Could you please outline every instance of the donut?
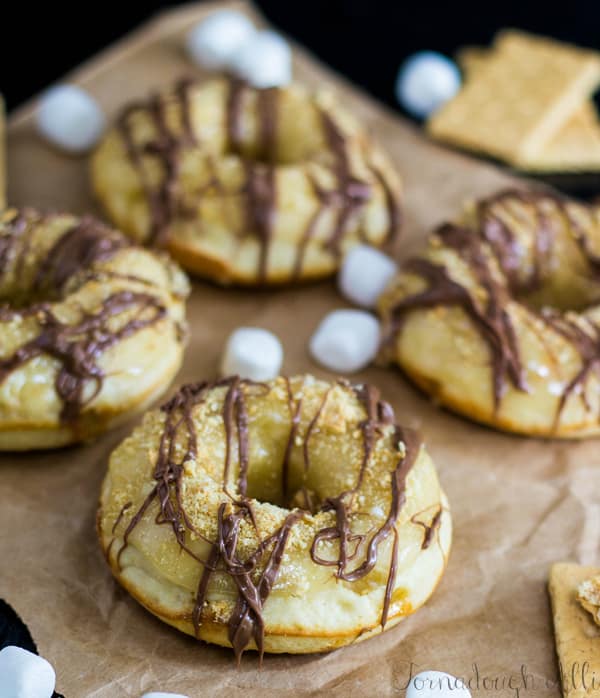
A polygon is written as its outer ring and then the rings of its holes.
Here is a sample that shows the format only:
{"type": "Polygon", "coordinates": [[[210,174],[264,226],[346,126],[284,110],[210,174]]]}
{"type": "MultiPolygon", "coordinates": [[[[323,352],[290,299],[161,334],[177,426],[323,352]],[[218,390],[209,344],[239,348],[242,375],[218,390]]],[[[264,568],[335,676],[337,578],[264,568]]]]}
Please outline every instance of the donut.
{"type": "Polygon", "coordinates": [[[180,269],[161,254],[134,245],[131,240],[92,218],[59,213],[43,215],[30,209],[9,209],[0,215],[0,450],[26,450],[58,447],[90,439],[147,406],[165,390],[181,365],[185,332],[184,302],[189,290],[186,277],[180,269]]]}
{"type": "Polygon", "coordinates": [[[396,362],[407,376],[442,405],[476,421],[505,431],[544,437],[584,437],[600,433],[600,208],[571,200],[547,191],[507,190],[467,206],[456,222],[444,224],[433,233],[424,252],[406,263],[378,301],[384,326],[383,357],[396,362]]]}
{"type": "Polygon", "coordinates": [[[112,453],[101,493],[97,522],[100,542],[115,578],[147,609],[163,621],[199,639],[233,648],[238,661],[245,648],[274,653],[324,652],[368,637],[391,627],[426,602],[445,569],[451,541],[451,518],[432,460],[416,433],[396,425],[393,411],[373,387],[298,376],[258,384],[235,377],[185,386],[159,410],[148,413],[141,425],[112,453]]]}
{"type": "Polygon", "coordinates": [[[338,267],[343,253],[360,241],[379,246],[392,243],[400,227],[400,182],[389,161],[356,121],[326,93],[313,94],[299,86],[259,90],[232,78],[220,77],[201,82],[182,80],[173,89],[126,107],[92,156],[91,173],[93,187],[110,220],[140,243],[164,246],[185,269],[216,282],[246,285],[281,284],[331,275],[338,267]]]}

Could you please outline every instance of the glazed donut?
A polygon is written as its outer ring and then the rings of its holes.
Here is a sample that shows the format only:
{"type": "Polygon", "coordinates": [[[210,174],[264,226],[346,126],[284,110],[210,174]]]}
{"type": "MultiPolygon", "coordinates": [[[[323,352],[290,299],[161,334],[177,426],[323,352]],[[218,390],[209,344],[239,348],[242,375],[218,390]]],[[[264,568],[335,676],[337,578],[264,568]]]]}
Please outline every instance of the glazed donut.
{"type": "Polygon", "coordinates": [[[0,215],[0,450],[24,450],[57,447],[89,439],[143,409],[166,389],[181,364],[184,333],[184,301],[189,289],[184,273],[165,257],[136,246],[126,237],[91,218],[59,214],[42,215],[34,211],[9,209],[0,215]]]}
{"type": "Polygon", "coordinates": [[[399,180],[387,159],[352,118],[326,94],[313,95],[298,86],[261,90],[225,77],[202,82],[182,81],[174,89],[126,108],[93,155],[91,166],[92,184],[111,221],[139,242],[166,246],[185,269],[221,283],[273,284],[320,277],[334,273],[345,250],[362,241],[379,247],[393,240],[400,226],[399,180]]]}
{"type": "Polygon", "coordinates": [[[384,354],[395,360],[410,378],[445,406],[479,422],[511,432],[548,437],[579,437],[600,434],[600,209],[545,192],[509,190],[467,207],[458,222],[444,225],[433,234],[424,253],[405,264],[378,303],[385,326],[384,354]]]}
{"type": "Polygon", "coordinates": [[[265,652],[306,653],[324,651],[360,640],[396,624],[428,600],[445,568],[451,540],[451,521],[446,499],[440,487],[434,465],[417,435],[394,424],[394,412],[373,387],[318,381],[309,375],[257,384],[236,377],[184,387],[161,409],[147,414],[141,426],[113,452],[102,489],[98,517],[99,540],[115,577],[140,603],[166,623],[206,641],[233,648],[238,659],[246,647],[265,652]]]}

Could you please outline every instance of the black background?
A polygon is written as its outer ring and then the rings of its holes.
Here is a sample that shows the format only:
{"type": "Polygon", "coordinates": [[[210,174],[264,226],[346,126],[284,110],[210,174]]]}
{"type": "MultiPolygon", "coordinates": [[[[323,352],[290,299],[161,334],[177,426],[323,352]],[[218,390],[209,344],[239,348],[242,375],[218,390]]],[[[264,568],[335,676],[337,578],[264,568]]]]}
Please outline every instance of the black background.
{"type": "MultiPolygon", "coordinates": [[[[451,0],[440,2],[393,0],[256,0],[262,11],[278,27],[304,44],[325,61],[389,104],[394,105],[393,85],[398,66],[406,55],[421,49],[432,49],[452,54],[457,47],[466,44],[488,44],[496,29],[508,26],[518,27],[600,49],[600,0],[522,1],[507,0],[470,3],[451,0]]],[[[124,0],[120,2],[38,3],[12,0],[4,4],[0,37],[0,90],[5,94],[9,107],[15,106],[108,44],[126,33],[161,8],[174,3],[124,0]]]]}

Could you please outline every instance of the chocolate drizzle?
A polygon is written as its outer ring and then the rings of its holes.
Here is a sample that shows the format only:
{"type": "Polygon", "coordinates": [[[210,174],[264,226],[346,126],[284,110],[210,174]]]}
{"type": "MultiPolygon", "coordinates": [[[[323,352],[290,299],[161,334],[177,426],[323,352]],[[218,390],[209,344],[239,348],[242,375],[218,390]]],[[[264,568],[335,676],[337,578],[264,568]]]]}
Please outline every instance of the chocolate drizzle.
{"type": "MultiPolygon", "coordinates": [[[[286,547],[294,525],[310,513],[301,509],[291,510],[277,529],[264,539],[260,537],[251,502],[246,496],[248,466],[248,421],[245,403],[247,390],[256,384],[233,377],[210,384],[204,383],[184,387],[162,409],[166,416],[153,475],[156,484],[127,525],[118,557],[119,563],[133,531],[153,503],[159,505],[155,520],[157,524],[170,524],[180,547],[203,566],[195,596],[192,620],[197,636],[204,619],[203,610],[207,602],[210,581],[214,574],[229,576],[236,588],[237,598],[228,621],[228,637],[238,661],[245,648],[253,641],[262,657],[264,649],[264,606],[277,580],[286,547]],[[225,388],[222,413],[226,442],[226,450],[223,474],[223,491],[227,498],[218,506],[216,534],[206,560],[200,560],[188,546],[186,531],[198,534],[185,512],[181,494],[185,462],[196,459],[197,449],[193,410],[206,399],[213,388],[225,388]],[[242,526],[251,525],[260,539],[257,547],[242,560],[238,545],[242,526]],[[228,492],[233,434],[237,432],[239,473],[235,495],[228,492]],[[182,428],[185,448],[176,447],[182,428]]],[[[337,567],[336,578],[351,583],[366,576],[376,566],[380,545],[392,535],[389,569],[381,617],[382,626],[387,622],[397,573],[398,538],[395,526],[406,498],[406,479],[418,456],[421,442],[414,433],[395,427],[388,436],[401,453],[391,476],[391,504],[385,522],[371,534],[352,533],[352,521],[355,514],[354,498],[361,486],[376,440],[384,437],[383,427],[393,425],[394,415],[391,407],[380,400],[378,391],[368,386],[353,387],[342,381],[342,389],[352,390],[365,408],[366,418],[359,426],[363,437],[363,457],[355,486],[336,497],[327,499],[316,513],[334,511],[336,524],[316,532],[310,552],[314,564],[337,567]],[[339,541],[338,558],[333,560],[321,557],[318,551],[323,542],[339,541]],[[356,559],[364,546],[364,560],[350,570],[348,563],[356,559]]],[[[302,399],[295,400],[290,381],[286,379],[290,419],[290,431],[284,457],[282,480],[284,498],[287,493],[289,459],[299,431],[302,399]]],[[[304,439],[304,474],[308,472],[310,465],[307,443],[331,393],[332,385],[325,393],[316,413],[309,422],[304,439]]],[[[119,521],[130,506],[126,505],[119,515],[119,521]]]]}
{"type": "Polygon", "coordinates": [[[554,429],[556,428],[568,399],[574,394],[578,394],[585,409],[589,412],[592,408],[587,396],[585,388],[585,383],[590,374],[595,370],[600,380],[600,326],[593,322],[589,318],[585,318],[583,326],[568,317],[551,310],[547,309],[540,316],[548,325],[562,336],[575,348],[581,359],[581,367],[572,379],[564,388],[561,393],[555,417],[554,429]]]}
{"type": "Polygon", "coordinates": [[[30,209],[24,209],[3,214],[12,217],[0,219],[0,279],[6,271],[13,257],[17,256],[16,267],[16,277],[21,277],[27,254],[29,250],[32,231],[32,222],[40,222],[43,218],[30,209]]]}
{"type": "MultiPolygon", "coordinates": [[[[74,422],[83,408],[97,396],[101,389],[105,374],[97,362],[102,353],[111,346],[139,331],[156,323],[166,315],[166,309],[155,296],[144,293],[135,293],[128,291],[120,291],[103,300],[100,310],[94,313],[84,313],[80,321],[73,325],[65,324],[55,316],[48,304],[41,304],[31,308],[23,314],[35,316],[40,330],[38,335],[24,344],[12,355],[0,360],[0,384],[14,371],[36,357],[46,354],[61,363],[55,381],[55,388],[63,404],[60,416],[63,422],[74,422]],[[119,329],[112,329],[109,323],[122,313],[133,313],[133,317],[125,322],[119,329]],[[84,390],[90,382],[95,387],[90,395],[84,397],[84,390]]],[[[14,317],[19,311],[11,311],[14,317]]]]}
{"type": "Polygon", "coordinates": [[[291,453],[297,437],[300,421],[302,406],[302,397],[295,402],[290,379],[285,377],[291,423],[290,430],[284,453],[284,458],[282,466],[282,497],[285,502],[289,495],[289,472],[291,453]]]}
{"type": "Polygon", "coordinates": [[[426,523],[417,518],[420,513],[415,514],[411,518],[411,522],[423,528],[424,532],[421,548],[424,550],[428,549],[431,545],[435,537],[436,531],[440,528],[443,511],[442,505],[438,505],[433,515],[429,524],[426,523]]]}
{"type": "MultiPolygon", "coordinates": [[[[506,190],[480,202],[477,207],[476,228],[472,230],[451,224],[444,225],[434,233],[442,245],[455,251],[466,264],[476,283],[476,290],[483,290],[484,300],[450,277],[447,269],[423,258],[410,259],[404,269],[421,277],[429,284],[424,291],[403,299],[390,310],[390,338],[400,331],[407,313],[414,309],[442,306],[459,306],[468,314],[488,346],[492,357],[494,400],[496,410],[510,380],[517,390],[528,391],[513,320],[507,310],[513,292],[527,293],[539,289],[557,261],[553,256],[553,244],[561,229],[576,242],[593,274],[600,274],[600,257],[593,252],[588,233],[600,224],[596,223],[592,206],[570,202],[557,194],[545,192],[506,190]],[[518,240],[507,216],[511,216],[529,239],[518,240]],[[530,273],[523,269],[523,259],[531,244],[532,264],[530,273]],[[494,258],[502,275],[495,274],[493,262],[494,258]]],[[[544,328],[558,334],[575,349],[581,360],[581,367],[560,394],[554,425],[556,429],[568,399],[578,393],[586,410],[592,409],[584,387],[591,372],[600,372],[600,327],[586,315],[577,317],[546,308],[539,312],[528,306],[527,314],[544,328]]],[[[532,322],[532,329],[545,347],[544,330],[535,330],[532,322]]]]}
{"type": "Polygon", "coordinates": [[[336,191],[328,194],[339,208],[337,221],[332,234],[326,246],[337,257],[340,253],[340,244],[349,223],[352,218],[371,197],[371,188],[369,184],[353,176],[347,149],[347,139],[330,115],[326,111],[322,111],[321,116],[326,139],[335,161],[334,170],[338,180],[338,185],[336,191]]]}
{"type": "MultiPolygon", "coordinates": [[[[489,245],[508,281],[511,289],[515,292],[527,292],[536,290],[543,282],[545,271],[548,267],[555,235],[550,219],[541,206],[542,198],[535,193],[519,190],[504,190],[478,204],[478,222],[480,234],[489,245]],[[496,207],[509,205],[513,202],[521,203],[529,206],[535,221],[531,234],[533,238],[532,247],[533,262],[531,274],[523,278],[522,260],[524,249],[519,243],[512,229],[495,210],[496,207]]],[[[527,219],[523,219],[523,224],[527,226],[527,219]]]]}
{"type": "Polygon", "coordinates": [[[266,278],[268,262],[268,254],[273,232],[276,196],[275,181],[276,181],[274,168],[260,163],[246,162],[247,182],[246,186],[247,206],[247,228],[254,231],[259,241],[260,247],[258,273],[261,280],[266,278]]]}
{"type": "Polygon", "coordinates": [[[90,217],[86,216],[65,233],[61,235],[50,249],[38,269],[33,282],[33,290],[37,292],[49,288],[60,294],[68,279],[81,270],[87,270],[96,263],[110,259],[118,251],[129,245],[125,237],[90,217]]]}
{"type": "Polygon", "coordinates": [[[558,232],[552,210],[560,215],[567,233],[573,236],[595,277],[600,274],[600,256],[593,251],[587,232],[569,208],[575,205],[582,216],[587,217],[591,228],[600,227],[600,223],[594,223],[594,206],[578,203],[572,203],[562,196],[554,192],[507,189],[479,202],[477,209],[477,222],[479,234],[490,246],[513,291],[523,293],[537,290],[541,286],[552,263],[553,246],[558,232]],[[524,275],[522,264],[525,246],[518,241],[512,228],[500,215],[498,207],[509,211],[512,216],[521,216],[520,223],[532,238],[532,269],[529,275],[524,275]],[[526,207],[523,212],[512,204],[516,203],[526,207]],[[528,219],[527,212],[533,219],[533,223],[528,219]]]}
{"type": "Polygon", "coordinates": [[[447,223],[435,232],[443,244],[453,249],[466,261],[473,273],[477,282],[485,291],[486,299],[478,302],[465,286],[451,279],[446,268],[420,258],[411,259],[404,267],[407,271],[421,276],[429,284],[425,290],[402,300],[392,309],[392,323],[394,333],[399,330],[407,313],[418,308],[433,308],[440,305],[461,307],[472,319],[489,348],[492,358],[494,403],[497,410],[509,379],[518,390],[528,391],[514,327],[506,306],[508,298],[502,286],[494,279],[482,249],[480,239],[468,230],[447,223]]]}
{"type": "Polygon", "coordinates": [[[402,210],[399,202],[401,197],[398,192],[393,191],[387,179],[377,167],[371,165],[370,169],[378,181],[383,190],[387,206],[389,223],[388,230],[385,242],[386,245],[393,245],[397,239],[402,223],[402,210]]]}
{"type": "Polygon", "coordinates": [[[243,143],[242,116],[243,100],[247,85],[241,81],[231,78],[226,113],[226,127],[230,151],[242,156],[246,178],[244,190],[246,198],[246,214],[241,237],[251,234],[255,235],[260,245],[258,269],[259,278],[264,281],[267,275],[268,254],[273,233],[276,205],[276,180],[274,163],[276,158],[277,108],[279,91],[275,89],[262,90],[258,92],[258,119],[260,131],[259,154],[265,161],[261,162],[245,157],[242,149],[243,143]]]}
{"type": "MultiPolygon", "coordinates": [[[[165,245],[168,241],[170,226],[177,214],[183,210],[179,188],[179,174],[182,148],[197,144],[190,117],[190,91],[195,82],[189,80],[178,83],[173,94],[181,116],[183,136],[174,133],[166,118],[166,100],[157,95],[146,104],[134,104],[121,114],[118,126],[130,160],[137,172],[150,209],[151,227],[148,238],[150,244],[165,245]],[[156,139],[144,145],[136,144],[131,122],[136,112],[144,111],[150,116],[156,132],[156,139]],[[157,187],[151,185],[144,163],[144,156],[157,156],[164,170],[161,184],[157,187]]],[[[225,110],[225,128],[228,151],[241,157],[245,172],[245,182],[242,192],[246,198],[246,213],[239,237],[255,236],[259,244],[258,275],[260,282],[267,279],[269,251],[274,232],[277,209],[277,180],[276,173],[279,100],[282,92],[276,88],[256,90],[256,101],[258,133],[254,157],[250,153],[252,144],[246,142],[243,125],[244,103],[249,85],[235,78],[229,78],[225,110]]],[[[334,190],[326,190],[312,183],[318,203],[315,213],[310,218],[298,244],[298,252],[292,268],[292,278],[300,276],[307,246],[314,236],[322,214],[330,208],[336,209],[336,222],[324,248],[339,258],[341,242],[352,219],[372,197],[372,185],[353,175],[346,136],[327,112],[321,109],[320,115],[328,146],[333,156],[333,169],[337,182],[334,190]]],[[[399,228],[401,216],[396,193],[392,191],[386,178],[376,167],[369,165],[373,176],[383,188],[389,219],[388,241],[393,239],[399,228]]],[[[214,176],[210,184],[219,187],[214,176]]]]}
{"type": "Polygon", "coordinates": [[[246,89],[246,84],[242,81],[232,78],[229,81],[229,89],[226,110],[226,130],[229,149],[234,153],[240,154],[243,141],[243,134],[241,120],[244,94],[246,89]]]}
{"type": "Polygon", "coordinates": [[[238,489],[243,498],[246,494],[247,488],[247,475],[249,463],[248,452],[248,419],[241,379],[236,376],[231,381],[225,398],[223,419],[226,433],[226,453],[223,479],[226,487],[229,480],[231,457],[234,415],[238,438],[238,453],[240,468],[238,479],[238,489]]]}
{"type": "MultiPolygon", "coordinates": [[[[195,458],[197,454],[197,443],[192,414],[193,408],[204,400],[209,384],[203,383],[184,385],[173,398],[160,408],[165,415],[165,421],[161,437],[153,475],[155,484],[141,506],[130,520],[123,535],[123,543],[117,555],[117,562],[120,563],[121,557],[126,548],[131,534],[152,503],[157,500],[160,508],[155,518],[156,525],[169,525],[181,549],[194,558],[198,559],[186,543],[186,530],[195,531],[184,509],[182,502],[181,481],[186,462],[195,458]],[[176,438],[182,428],[185,432],[185,449],[182,457],[176,460],[176,438]]],[[[121,519],[132,504],[128,502],[118,515],[121,519]]]]}
{"type": "Polygon", "coordinates": [[[167,119],[168,102],[156,93],[147,104],[135,103],[123,111],[117,123],[117,127],[124,142],[128,157],[137,172],[150,209],[151,226],[147,242],[153,245],[164,246],[168,240],[169,228],[174,217],[182,207],[179,198],[179,185],[178,180],[181,162],[181,149],[197,143],[190,117],[189,93],[194,83],[191,79],[183,79],[175,86],[174,98],[179,106],[181,117],[182,135],[176,135],[171,128],[167,119]],[[156,132],[155,139],[140,147],[136,144],[132,128],[132,120],[135,114],[144,111],[150,116],[156,132]],[[156,188],[151,185],[143,160],[144,155],[158,158],[164,170],[161,185],[156,188]]]}

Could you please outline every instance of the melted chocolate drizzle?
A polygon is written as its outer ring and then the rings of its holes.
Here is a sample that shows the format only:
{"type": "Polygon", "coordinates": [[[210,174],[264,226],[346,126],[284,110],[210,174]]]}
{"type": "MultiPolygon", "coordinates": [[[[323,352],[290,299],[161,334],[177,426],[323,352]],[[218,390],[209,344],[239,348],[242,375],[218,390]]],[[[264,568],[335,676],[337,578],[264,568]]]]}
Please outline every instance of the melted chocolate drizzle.
{"type": "MultiPolygon", "coordinates": [[[[566,229],[572,234],[593,274],[600,275],[600,256],[594,253],[586,230],[569,209],[569,200],[555,192],[509,189],[501,191],[493,196],[479,202],[477,209],[478,232],[490,246],[513,291],[525,293],[538,289],[544,281],[545,274],[550,265],[554,241],[558,233],[551,215],[545,208],[551,205],[562,217],[566,229]],[[533,236],[533,267],[530,275],[522,279],[522,257],[524,251],[510,226],[494,209],[517,201],[527,206],[534,219],[534,229],[529,231],[533,236]]],[[[592,226],[599,224],[594,223],[593,217],[596,207],[581,203],[576,204],[582,214],[586,213],[592,226]]],[[[528,219],[525,215],[522,222],[525,227],[531,227],[528,219]]],[[[518,215],[519,210],[513,208],[512,215],[518,215]]]]}
{"type": "MultiPolygon", "coordinates": [[[[39,334],[18,348],[14,354],[0,360],[0,383],[5,380],[11,373],[37,356],[47,355],[59,361],[60,365],[55,381],[56,391],[63,403],[60,417],[63,422],[74,422],[83,408],[97,396],[101,389],[105,374],[97,362],[102,353],[115,344],[142,329],[153,325],[166,315],[166,309],[154,295],[121,290],[105,299],[97,313],[84,313],[81,320],[73,325],[65,324],[56,317],[47,303],[34,306],[20,314],[34,315],[40,327],[39,334]],[[119,314],[135,311],[135,315],[117,330],[111,329],[108,323],[119,314]],[[84,398],[84,388],[91,382],[95,386],[92,394],[84,398]]],[[[20,312],[9,311],[14,318],[20,312]]]]}
{"type": "Polygon", "coordinates": [[[399,330],[407,313],[417,308],[431,308],[441,305],[461,307],[472,319],[489,348],[492,356],[494,403],[497,410],[507,386],[507,378],[518,389],[526,391],[527,387],[514,328],[506,307],[507,297],[505,291],[493,278],[482,249],[480,239],[470,231],[447,223],[436,232],[442,243],[454,249],[468,263],[481,287],[486,291],[486,301],[476,301],[468,289],[450,277],[446,268],[421,258],[412,259],[405,266],[405,270],[419,275],[428,282],[428,288],[403,300],[392,309],[392,325],[394,334],[399,330]]]}
{"type": "Polygon", "coordinates": [[[16,270],[16,276],[21,277],[26,257],[30,247],[33,222],[42,222],[42,217],[31,209],[25,209],[13,212],[12,218],[2,220],[0,224],[0,272],[0,278],[5,273],[13,257],[17,255],[16,270]]]}
{"type": "Polygon", "coordinates": [[[178,179],[181,161],[180,149],[198,143],[190,120],[189,93],[195,81],[185,78],[175,85],[174,96],[180,106],[181,119],[183,135],[176,135],[169,126],[166,113],[167,103],[158,93],[150,99],[148,105],[142,102],[133,104],[123,111],[117,123],[117,127],[120,132],[130,161],[137,172],[150,209],[151,227],[148,240],[151,245],[164,246],[168,239],[170,225],[174,217],[180,209],[178,179]],[[134,115],[145,110],[151,117],[156,133],[156,138],[141,148],[135,142],[131,122],[134,115]],[[156,156],[164,168],[163,181],[157,189],[151,185],[143,160],[144,155],[156,156]]]}
{"type": "MultiPolygon", "coordinates": [[[[570,210],[566,199],[555,193],[515,190],[506,190],[480,202],[477,208],[477,229],[471,230],[447,223],[435,232],[442,244],[456,251],[467,264],[488,300],[479,303],[464,286],[450,278],[446,268],[420,258],[410,260],[405,266],[406,270],[420,275],[429,284],[426,290],[404,299],[392,309],[390,321],[392,338],[400,330],[406,314],[415,308],[432,308],[436,306],[460,306],[471,317],[490,350],[492,357],[495,406],[497,410],[509,380],[518,390],[528,390],[519,352],[515,329],[505,307],[510,298],[506,288],[495,280],[481,244],[487,243],[505,277],[508,289],[514,292],[530,292],[539,288],[550,265],[553,245],[557,232],[551,212],[544,207],[554,206],[582,252],[594,275],[600,274],[600,257],[593,252],[586,230],[570,210]],[[531,273],[523,278],[522,261],[524,251],[511,228],[495,208],[513,202],[525,204],[534,217],[533,242],[533,264],[531,273]]],[[[564,338],[575,348],[581,359],[581,368],[561,393],[555,417],[555,430],[567,401],[574,394],[578,393],[587,411],[591,408],[584,389],[586,380],[592,371],[600,371],[600,327],[586,317],[583,326],[564,314],[548,309],[538,312],[528,308],[533,315],[564,338]]],[[[586,212],[593,227],[593,207],[578,204],[586,212]]],[[[523,226],[532,226],[529,218],[522,217],[523,226]]],[[[519,208],[514,208],[511,215],[519,215],[519,208]]]]}
{"type": "Polygon", "coordinates": [[[38,291],[49,288],[56,292],[60,293],[69,279],[82,269],[87,270],[96,263],[110,259],[118,251],[130,245],[127,238],[90,217],[86,216],[69,230],[58,238],[47,254],[37,271],[33,284],[33,290],[38,291]]]}
{"type": "Polygon", "coordinates": [[[575,348],[581,359],[581,367],[574,377],[564,388],[561,393],[557,410],[555,416],[554,428],[556,428],[568,399],[574,394],[578,394],[583,405],[588,412],[593,410],[585,390],[585,383],[590,374],[595,371],[600,375],[600,326],[593,322],[589,318],[585,319],[585,329],[567,316],[562,315],[547,308],[540,316],[547,324],[567,340],[575,348]]]}
{"type": "Polygon", "coordinates": [[[515,292],[529,292],[537,289],[543,281],[544,273],[548,265],[555,236],[555,232],[548,217],[540,205],[540,197],[536,193],[519,190],[504,190],[489,198],[481,201],[478,206],[478,222],[480,235],[488,243],[508,281],[511,289],[515,292]],[[494,211],[494,207],[515,200],[531,206],[536,221],[533,233],[533,268],[529,277],[522,278],[522,260],[523,252],[511,227],[494,211]]]}
{"type": "MultiPolygon", "coordinates": [[[[143,292],[119,291],[104,299],[96,312],[81,312],[80,320],[72,324],[65,323],[56,316],[48,302],[36,303],[22,310],[0,305],[0,321],[13,321],[20,318],[34,318],[40,331],[34,337],[22,345],[12,354],[0,359],[0,383],[7,379],[11,373],[38,356],[48,355],[60,363],[55,380],[56,391],[63,404],[60,416],[63,422],[74,423],[79,416],[83,408],[97,396],[101,389],[105,375],[98,363],[99,356],[111,346],[162,319],[166,314],[166,309],[157,296],[143,292]],[[131,314],[130,318],[118,328],[118,315],[131,314]],[[84,397],[84,391],[90,382],[94,387],[90,394],[84,397]]],[[[60,298],[69,279],[80,273],[85,273],[87,278],[101,278],[112,273],[93,270],[94,264],[109,259],[118,251],[130,245],[127,238],[89,217],[85,217],[61,234],[40,262],[31,284],[33,295],[53,295],[60,298]]],[[[2,223],[0,239],[0,276],[14,261],[16,274],[20,275],[33,233],[45,218],[31,210],[23,210],[2,223]]]]}
{"type": "Polygon", "coordinates": [[[436,532],[439,528],[441,524],[443,509],[442,505],[438,505],[432,518],[431,519],[429,524],[417,518],[422,512],[416,514],[411,518],[411,522],[423,528],[424,532],[423,541],[421,547],[424,550],[428,549],[434,541],[436,532]]]}
{"type": "MultiPolygon", "coordinates": [[[[308,513],[300,509],[291,510],[276,531],[260,541],[255,551],[242,560],[238,551],[240,528],[249,522],[259,534],[250,500],[246,497],[248,462],[248,422],[245,404],[246,390],[254,384],[234,376],[212,384],[204,383],[183,387],[162,409],[166,416],[153,476],[156,484],[127,525],[117,560],[119,564],[132,532],[154,502],[158,503],[157,524],[169,524],[181,549],[192,556],[203,566],[195,596],[192,620],[197,636],[203,621],[203,610],[207,600],[210,580],[214,574],[228,574],[237,589],[237,599],[228,622],[228,637],[238,662],[245,649],[253,640],[262,658],[264,650],[264,606],[277,579],[292,527],[308,513]],[[200,560],[186,543],[186,530],[197,534],[185,512],[181,496],[181,482],[186,461],[195,459],[197,451],[193,409],[205,400],[208,392],[217,387],[227,387],[222,410],[226,441],[226,451],[223,475],[223,490],[229,500],[220,504],[217,514],[217,531],[206,560],[200,560]],[[233,432],[237,432],[239,469],[237,498],[227,492],[231,463],[233,432]],[[182,457],[175,458],[177,440],[180,429],[184,430],[185,449],[182,457]]],[[[383,437],[382,427],[393,424],[394,414],[391,407],[379,399],[379,391],[369,386],[353,387],[343,381],[342,386],[353,391],[364,406],[367,416],[360,426],[363,437],[364,453],[356,483],[352,489],[325,501],[319,511],[335,511],[337,525],[320,530],[316,535],[310,552],[314,564],[337,567],[336,578],[351,583],[366,576],[376,566],[379,547],[392,534],[393,539],[381,618],[382,626],[387,622],[397,571],[398,538],[395,526],[406,497],[406,479],[417,458],[421,442],[413,432],[396,427],[392,436],[394,445],[402,441],[404,450],[391,476],[391,505],[386,521],[370,536],[353,533],[351,527],[353,498],[360,488],[376,439],[383,437]],[[320,558],[317,551],[322,541],[339,541],[338,560],[320,558]],[[347,569],[348,563],[357,557],[363,544],[367,544],[364,561],[352,570],[347,569]],[[352,553],[347,548],[355,543],[352,553]]],[[[287,468],[299,428],[302,400],[295,401],[290,381],[286,379],[290,417],[290,430],[284,458],[282,479],[284,498],[287,493],[287,468]]],[[[305,474],[311,466],[306,444],[322,413],[331,390],[331,386],[326,392],[305,433],[303,454],[305,474]]],[[[119,522],[131,506],[128,502],[119,514],[119,522]]]]}
{"type": "Polygon", "coordinates": [[[338,186],[335,192],[327,194],[337,206],[339,210],[337,221],[332,234],[325,247],[338,257],[340,253],[340,244],[349,223],[352,218],[371,197],[371,188],[369,184],[355,177],[352,172],[351,165],[347,150],[347,139],[329,114],[323,110],[321,116],[324,130],[328,144],[335,161],[334,170],[338,179],[338,186]]]}
{"type": "MultiPolygon", "coordinates": [[[[183,137],[174,134],[165,117],[165,101],[159,96],[153,97],[146,108],[143,104],[134,104],[122,113],[118,125],[130,160],[137,171],[150,208],[151,226],[148,240],[150,244],[165,245],[168,240],[170,225],[181,208],[178,181],[182,148],[197,144],[190,118],[189,93],[195,82],[186,79],[176,86],[174,97],[178,101],[183,127],[183,137]],[[157,135],[155,140],[141,148],[135,142],[131,126],[132,115],[144,109],[151,116],[157,135]],[[158,188],[151,186],[143,162],[143,154],[157,156],[164,167],[163,181],[158,188]]],[[[244,134],[242,118],[247,83],[230,77],[225,112],[225,126],[228,150],[242,158],[246,175],[243,191],[247,199],[245,221],[238,237],[255,236],[260,244],[258,267],[259,280],[264,281],[267,276],[269,250],[274,228],[277,206],[276,173],[279,89],[273,88],[257,91],[257,102],[259,137],[257,152],[258,159],[251,159],[244,151],[244,134]]],[[[337,211],[337,219],[330,237],[324,247],[336,256],[340,256],[340,245],[349,223],[372,196],[371,186],[353,175],[347,151],[347,139],[330,115],[322,110],[321,117],[327,142],[334,159],[334,170],[338,183],[333,191],[323,190],[313,182],[314,191],[320,203],[308,223],[300,241],[292,272],[293,279],[301,274],[306,247],[314,236],[323,212],[333,206],[337,211]]],[[[388,242],[392,240],[399,229],[401,219],[398,197],[380,171],[371,165],[370,170],[383,187],[389,218],[388,242]]],[[[218,184],[213,176],[212,185],[218,184]]]]}

